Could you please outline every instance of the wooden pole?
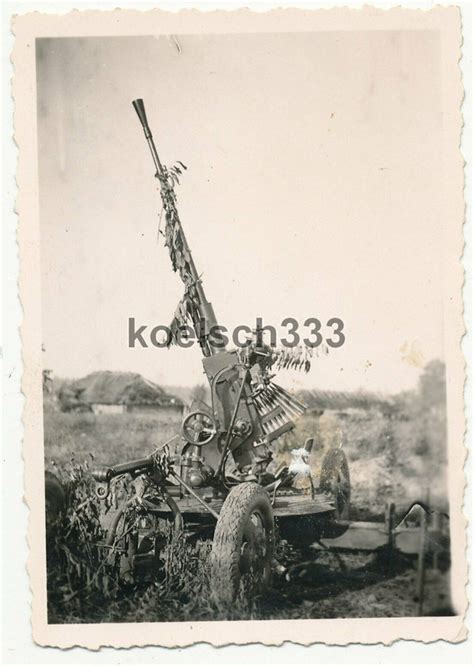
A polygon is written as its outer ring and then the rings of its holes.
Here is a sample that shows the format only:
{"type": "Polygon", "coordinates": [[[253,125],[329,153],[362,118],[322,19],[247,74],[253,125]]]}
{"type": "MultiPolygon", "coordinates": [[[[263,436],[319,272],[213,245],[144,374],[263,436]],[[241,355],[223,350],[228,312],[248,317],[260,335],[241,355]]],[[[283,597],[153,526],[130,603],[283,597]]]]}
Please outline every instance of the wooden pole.
{"type": "Polygon", "coordinates": [[[394,547],[394,524],[395,506],[394,502],[386,504],[385,510],[385,524],[387,532],[387,544],[390,552],[392,552],[394,547]]]}
{"type": "Polygon", "coordinates": [[[439,563],[440,545],[439,543],[441,535],[441,516],[439,512],[432,513],[432,537],[434,537],[435,542],[433,550],[433,569],[439,572],[439,563]]]}
{"type": "MultiPolygon", "coordinates": [[[[417,572],[416,585],[416,599],[418,603],[417,613],[418,617],[423,615],[424,597],[426,558],[427,526],[427,514],[423,507],[420,519],[420,535],[417,572]]],[[[429,508],[429,489],[425,489],[423,500],[425,506],[429,508]]]]}

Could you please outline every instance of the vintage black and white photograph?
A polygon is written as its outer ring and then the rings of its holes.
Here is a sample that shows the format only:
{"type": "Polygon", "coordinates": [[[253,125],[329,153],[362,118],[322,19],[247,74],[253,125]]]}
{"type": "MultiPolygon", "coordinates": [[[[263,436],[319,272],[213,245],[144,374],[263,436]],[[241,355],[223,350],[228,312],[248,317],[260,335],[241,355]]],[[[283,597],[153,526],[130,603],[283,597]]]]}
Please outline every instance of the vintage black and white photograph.
{"type": "Polygon", "coordinates": [[[452,618],[464,612],[453,589],[452,521],[449,398],[453,345],[446,302],[450,295],[446,234],[460,222],[449,218],[447,203],[452,185],[446,175],[455,147],[447,143],[446,55],[439,29],[261,31],[75,36],[38,36],[34,41],[36,102],[40,341],[41,406],[37,416],[43,442],[46,612],[48,625],[386,618],[452,618]]]}

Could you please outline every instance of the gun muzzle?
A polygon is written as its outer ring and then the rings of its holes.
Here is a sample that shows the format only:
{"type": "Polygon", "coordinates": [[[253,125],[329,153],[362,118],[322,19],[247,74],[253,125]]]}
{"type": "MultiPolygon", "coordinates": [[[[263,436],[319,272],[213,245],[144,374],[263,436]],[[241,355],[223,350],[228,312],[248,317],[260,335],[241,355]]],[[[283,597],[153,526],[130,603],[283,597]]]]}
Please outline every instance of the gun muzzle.
{"type": "Polygon", "coordinates": [[[152,134],[148,124],[144,103],[142,99],[135,99],[132,103],[139,118],[143,128],[145,135],[147,139],[152,138],[152,134]]]}
{"type": "Polygon", "coordinates": [[[115,477],[122,474],[143,472],[152,467],[153,467],[153,456],[147,456],[149,457],[134,460],[100,469],[96,469],[92,473],[93,478],[97,481],[102,482],[108,482],[115,477]]]}
{"type": "Polygon", "coordinates": [[[101,469],[97,469],[92,471],[92,475],[95,480],[102,483],[104,482],[108,482],[112,478],[113,474],[112,470],[109,468],[105,468],[101,469]]]}

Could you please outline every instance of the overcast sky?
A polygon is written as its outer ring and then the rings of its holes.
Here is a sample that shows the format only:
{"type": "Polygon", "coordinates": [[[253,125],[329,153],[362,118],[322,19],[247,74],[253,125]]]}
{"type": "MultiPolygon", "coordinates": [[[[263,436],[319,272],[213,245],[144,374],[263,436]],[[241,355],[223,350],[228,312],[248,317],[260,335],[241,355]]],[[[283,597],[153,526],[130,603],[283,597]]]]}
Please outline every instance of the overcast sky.
{"type": "Polygon", "coordinates": [[[131,101],[143,96],[160,155],[165,163],[182,161],[189,167],[178,190],[180,215],[209,299],[223,325],[253,324],[257,315],[276,325],[285,317],[328,319],[337,316],[345,321],[346,345],[314,363],[310,374],[280,373],[282,385],[346,390],[360,388],[388,392],[415,386],[420,370],[415,362],[443,356],[442,320],[441,223],[438,212],[442,195],[443,167],[439,152],[442,116],[437,33],[404,31],[195,36],[40,40],[37,45],[40,200],[44,365],[60,376],[79,377],[98,369],[136,371],[159,383],[191,385],[203,379],[199,349],[127,349],[128,317],[150,326],[169,323],[184,289],[157,234],[160,203],[152,162],[131,101]]]}

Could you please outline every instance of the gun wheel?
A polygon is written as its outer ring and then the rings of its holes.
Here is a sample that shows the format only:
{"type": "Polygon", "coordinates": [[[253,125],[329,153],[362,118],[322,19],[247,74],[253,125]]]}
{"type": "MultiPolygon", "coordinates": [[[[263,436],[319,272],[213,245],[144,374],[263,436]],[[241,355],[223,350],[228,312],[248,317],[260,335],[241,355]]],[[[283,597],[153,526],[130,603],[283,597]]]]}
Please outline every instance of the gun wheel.
{"type": "Polygon", "coordinates": [[[46,530],[48,534],[50,533],[60,517],[65,508],[66,502],[66,495],[63,486],[57,477],[49,471],[45,471],[45,504],[46,526],[46,530]]]}
{"type": "Polygon", "coordinates": [[[216,525],[211,556],[211,572],[213,592],[217,601],[221,603],[231,603],[237,595],[241,586],[250,595],[262,594],[269,586],[271,581],[271,569],[274,546],[274,523],[273,512],[268,493],[256,483],[248,482],[234,487],[225,500],[216,525]]]}
{"type": "Polygon", "coordinates": [[[347,459],[343,450],[339,449],[330,449],[323,458],[320,479],[320,490],[331,496],[335,504],[335,518],[339,521],[347,521],[349,518],[349,511],[351,490],[349,470],[347,459]]]}
{"type": "Polygon", "coordinates": [[[183,437],[188,443],[199,446],[206,444],[212,440],[216,434],[217,430],[216,424],[213,418],[205,412],[201,411],[195,411],[187,415],[184,420],[182,426],[183,437]]]}

